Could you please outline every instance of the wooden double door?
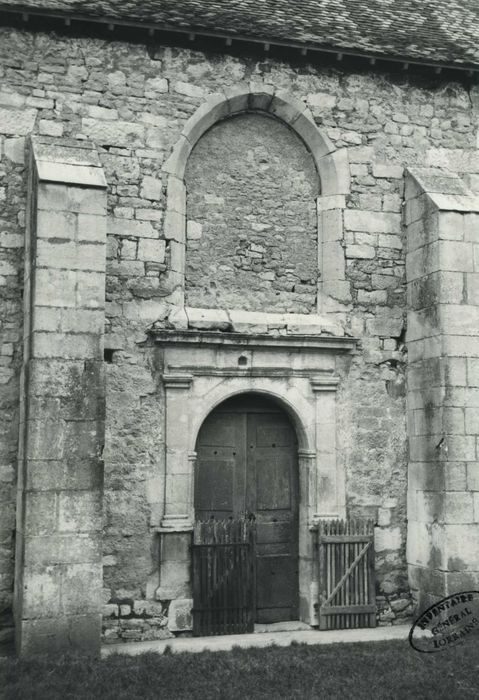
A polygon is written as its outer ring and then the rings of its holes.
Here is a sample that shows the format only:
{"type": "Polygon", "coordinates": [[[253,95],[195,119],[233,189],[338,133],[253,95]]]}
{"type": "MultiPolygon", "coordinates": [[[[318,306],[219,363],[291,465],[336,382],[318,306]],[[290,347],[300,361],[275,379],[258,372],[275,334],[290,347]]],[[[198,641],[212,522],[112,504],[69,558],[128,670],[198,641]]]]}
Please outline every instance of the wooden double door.
{"type": "Polygon", "coordinates": [[[195,478],[195,512],[197,520],[205,520],[214,516],[217,520],[232,517],[255,517],[256,526],[256,621],[264,623],[298,619],[298,480],[296,435],[288,417],[274,402],[257,395],[245,395],[226,401],[210,414],[201,428],[197,442],[197,466],[195,478]]]}

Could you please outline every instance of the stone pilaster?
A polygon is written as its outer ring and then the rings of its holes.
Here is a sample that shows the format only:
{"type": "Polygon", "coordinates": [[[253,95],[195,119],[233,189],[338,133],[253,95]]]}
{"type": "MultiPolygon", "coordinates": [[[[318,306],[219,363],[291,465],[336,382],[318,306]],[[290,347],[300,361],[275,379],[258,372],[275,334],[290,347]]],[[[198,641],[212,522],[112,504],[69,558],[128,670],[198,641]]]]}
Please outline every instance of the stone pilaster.
{"type": "Polygon", "coordinates": [[[479,582],[479,488],[477,443],[479,435],[479,197],[470,192],[461,180],[450,172],[437,169],[412,169],[407,176],[405,218],[407,237],[408,332],[408,417],[410,441],[410,459],[408,477],[408,564],[411,587],[419,592],[419,604],[422,609],[433,600],[455,591],[476,588],[479,582]]]}
{"type": "Polygon", "coordinates": [[[310,624],[314,624],[315,614],[314,603],[317,599],[317,580],[312,538],[310,527],[317,509],[318,498],[317,491],[318,478],[317,469],[317,455],[315,450],[299,449],[298,454],[298,461],[300,484],[300,493],[306,497],[307,502],[306,507],[300,508],[299,521],[299,585],[300,619],[308,621],[310,624]]]}
{"type": "Polygon", "coordinates": [[[189,414],[188,409],[188,393],[194,378],[189,374],[165,374],[163,378],[166,400],[166,465],[165,488],[165,513],[161,523],[160,586],[155,594],[158,600],[184,599],[191,595],[190,584],[190,548],[194,516],[193,497],[193,482],[196,453],[188,451],[189,414]]]}
{"type": "Polygon", "coordinates": [[[106,223],[106,184],[96,151],[85,143],[70,148],[33,141],[32,147],[25,263],[25,305],[23,385],[21,413],[18,491],[15,607],[17,648],[19,653],[54,652],[71,648],[98,649],[100,640],[102,575],[101,556],[102,501],[105,385],[103,367],[106,223]]]}
{"type": "Polygon", "coordinates": [[[314,377],[310,381],[316,400],[316,487],[311,493],[309,507],[315,509],[311,512],[312,517],[345,517],[345,491],[344,476],[342,472],[338,472],[336,436],[336,394],[339,381],[338,377],[314,377]]]}
{"type": "Polygon", "coordinates": [[[187,406],[189,389],[193,380],[192,375],[184,374],[170,374],[162,376],[166,394],[166,467],[165,490],[165,513],[162,523],[162,529],[176,531],[192,529],[193,515],[192,490],[193,466],[194,462],[189,459],[187,439],[189,426],[189,416],[187,406]]]}

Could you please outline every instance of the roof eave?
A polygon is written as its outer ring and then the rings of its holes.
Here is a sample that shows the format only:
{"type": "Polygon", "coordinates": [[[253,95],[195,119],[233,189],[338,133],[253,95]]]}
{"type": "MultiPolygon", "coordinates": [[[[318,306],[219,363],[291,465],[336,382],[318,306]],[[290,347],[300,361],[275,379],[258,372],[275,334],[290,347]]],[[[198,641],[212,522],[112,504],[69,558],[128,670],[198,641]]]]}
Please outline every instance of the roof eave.
{"type": "Polygon", "coordinates": [[[0,4],[0,13],[7,14],[22,18],[26,25],[30,18],[50,18],[61,22],[70,27],[74,21],[106,26],[113,32],[116,27],[130,27],[144,31],[151,38],[158,32],[183,35],[193,40],[197,37],[224,40],[226,46],[230,46],[233,42],[263,45],[266,51],[272,46],[296,49],[303,56],[310,54],[326,54],[335,55],[339,62],[344,56],[355,57],[369,61],[372,67],[378,61],[401,65],[403,69],[418,67],[427,67],[440,74],[443,70],[451,70],[464,72],[470,75],[479,74],[479,64],[473,64],[457,62],[450,63],[443,61],[430,61],[405,55],[392,55],[384,53],[371,52],[345,47],[270,38],[238,34],[234,32],[226,32],[212,31],[199,27],[181,27],[151,22],[144,22],[131,19],[122,19],[105,16],[85,15],[76,12],[66,13],[21,6],[13,7],[0,4]]]}

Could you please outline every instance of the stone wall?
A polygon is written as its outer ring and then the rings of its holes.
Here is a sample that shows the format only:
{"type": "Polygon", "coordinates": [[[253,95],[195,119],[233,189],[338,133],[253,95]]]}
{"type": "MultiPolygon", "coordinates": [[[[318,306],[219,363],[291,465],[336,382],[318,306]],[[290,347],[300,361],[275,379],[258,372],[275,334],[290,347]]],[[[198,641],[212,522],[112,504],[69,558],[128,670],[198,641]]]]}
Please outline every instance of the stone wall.
{"type": "Polygon", "coordinates": [[[298,137],[284,123],[256,114],[247,114],[220,122],[201,138],[189,158],[186,173],[187,197],[187,241],[186,300],[189,305],[206,308],[236,308],[252,310],[310,313],[315,311],[317,298],[318,258],[316,198],[319,193],[319,181],[312,157],[298,137]]]}
{"type": "Polygon", "coordinates": [[[406,450],[404,363],[405,276],[401,213],[404,167],[418,164],[451,166],[477,184],[477,88],[468,91],[460,83],[444,83],[440,75],[423,82],[408,75],[348,74],[336,69],[289,65],[273,60],[210,55],[192,50],[164,48],[149,53],[143,45],[4,29],[0,32],[0,197],[4,198],[0,239],[0,374],[2,385],[0,419],[7,429],[0,432],[0,496],[2,500],[0,560],[0,592],[4,606],[10,605],[12,587],[14,463],[17,447],[18,376],[21,354],[21,250],[27,185],[23,171],[24,137],[36,133],[52,139],[89,139],[96,144],[108,184],[108,246],[106,306],[107,432],[105,459],[104,599],[108,601],[153,599],[158,582],[158,526],[162,518],[164,471],[163,407],[158,356],[146,343],[145,329],[154,322],[165,322],[175,295],[170,244],[163,231],[166,178],[162,169],[186,122],[208,95],[235,85],[263,84],[287,92],[309,108],[314,119],[337,148],[348,148],[352,189],[344,212],[344,237],[338,235],[338,213],[319,212],[324,244],[320,272],[330,271],[317,299],[322,313],[331,315],[361,340],[360,351],[352,360],[343,360],[338,412],[340,455],[346,470],[349,513],[378,518],[378,583],[386,620],[395,616],[392,604],[407,594],[405,552],[406,450]]]}

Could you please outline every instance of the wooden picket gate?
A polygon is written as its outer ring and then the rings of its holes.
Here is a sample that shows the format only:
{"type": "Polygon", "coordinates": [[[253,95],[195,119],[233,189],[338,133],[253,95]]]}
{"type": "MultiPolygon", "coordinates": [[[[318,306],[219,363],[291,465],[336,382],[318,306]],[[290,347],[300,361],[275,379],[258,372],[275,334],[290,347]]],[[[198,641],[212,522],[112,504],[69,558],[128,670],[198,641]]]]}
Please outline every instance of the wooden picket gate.
{"type": "Polygon", "coordinates": [[[223,521],[197,521],[194,528],[192,549],[193,577],[193,636],[236,634],[254,632],[255,548],[255,532],[254,523],[247,519],[230,519],[223,521]]]}
{"type": "Polygon", "coordinates": [[[374,552],[374,522],[354,520],[319,521],[314,532],[317,557],[319,588],[319,630],[325,630],[370,627],[376,627],[374,552]]]}

